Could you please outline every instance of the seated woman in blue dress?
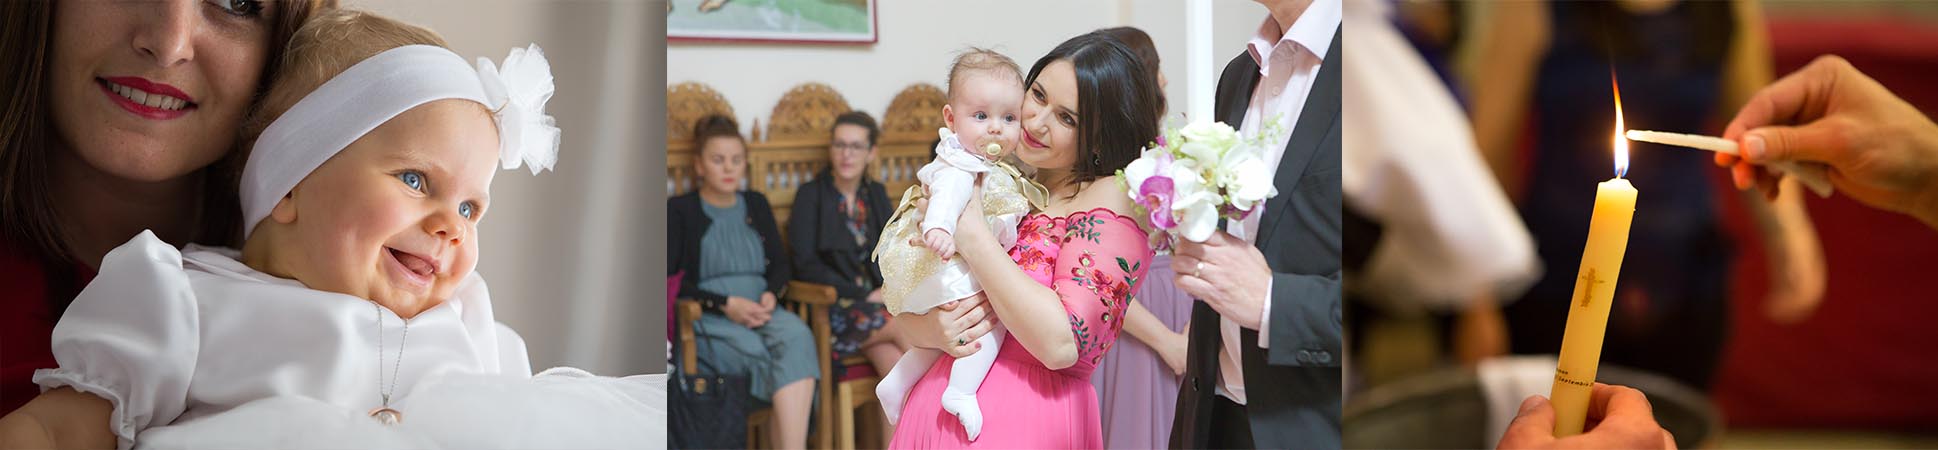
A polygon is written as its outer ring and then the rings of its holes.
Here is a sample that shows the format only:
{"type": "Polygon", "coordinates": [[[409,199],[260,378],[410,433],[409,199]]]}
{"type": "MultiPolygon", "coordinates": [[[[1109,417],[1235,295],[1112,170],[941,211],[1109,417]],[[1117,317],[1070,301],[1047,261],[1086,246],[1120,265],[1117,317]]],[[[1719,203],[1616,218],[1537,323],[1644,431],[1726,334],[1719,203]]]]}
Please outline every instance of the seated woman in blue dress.
{"type": "Polygon", "coordinates": [[[773,406],[772,441],[780,448],[804,448],[818,370],[812,333],[799,316],[777,306],[779,296],[792,274],[767,197],[757,192],[738,190],[747,172],[747,147],[733,118],[711,115],[696,122],[694,138],[700,147],[694,164],[699,186],[692,192],[668,200],[668,272],[684,272],[680,296],[700,301],[705,312],[695,324],[696,356],[702,373],[748,377],[752,397],[773,406]]]}

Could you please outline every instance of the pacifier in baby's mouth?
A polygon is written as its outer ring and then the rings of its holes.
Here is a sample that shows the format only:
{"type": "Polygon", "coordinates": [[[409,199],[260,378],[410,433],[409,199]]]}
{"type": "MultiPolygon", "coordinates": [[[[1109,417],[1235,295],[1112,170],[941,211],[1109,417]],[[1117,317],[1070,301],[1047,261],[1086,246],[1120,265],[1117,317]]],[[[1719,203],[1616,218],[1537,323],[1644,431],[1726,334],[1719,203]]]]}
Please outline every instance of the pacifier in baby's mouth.
{"type": "Polygon", "coordinates": [[[983,136],[976,140],[977,146],[968,148],[978,149],[991,158],[998,157],[1002,155],[1005,149],[1000,138],[993,136],[983,136]]]}

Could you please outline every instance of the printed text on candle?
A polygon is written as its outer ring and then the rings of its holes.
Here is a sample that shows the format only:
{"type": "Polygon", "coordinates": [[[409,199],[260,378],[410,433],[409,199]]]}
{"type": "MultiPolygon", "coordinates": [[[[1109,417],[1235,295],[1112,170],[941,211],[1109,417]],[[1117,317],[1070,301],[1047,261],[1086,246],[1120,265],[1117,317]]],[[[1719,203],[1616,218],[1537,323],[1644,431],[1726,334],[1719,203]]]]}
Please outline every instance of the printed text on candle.
{"type": "Polygon", "coordinates": [[[1556,381],[1572,385],[1584,387],[1592,387],[1592,383],[1571,379],[1567,377],[1568,373],[1564,370],[1557,370],[1557,374],[1555,378],[1556,381]]]}

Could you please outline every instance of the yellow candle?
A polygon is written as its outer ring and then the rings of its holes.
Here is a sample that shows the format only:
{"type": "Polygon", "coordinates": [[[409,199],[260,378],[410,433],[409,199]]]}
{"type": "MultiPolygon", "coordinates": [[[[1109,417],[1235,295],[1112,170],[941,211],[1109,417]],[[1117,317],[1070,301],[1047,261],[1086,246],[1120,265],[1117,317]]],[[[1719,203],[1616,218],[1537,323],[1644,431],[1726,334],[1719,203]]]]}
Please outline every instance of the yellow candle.
{"type": "Polygon", "coordinates": [[[1624,177],[1628,165],[1628,147],[1625,139],[1619,89],[1612,81],[1615,109],[1615,125],[1612,142],[1614,151],[1615,177],[1599,184],[1590,223],[1590,227],[1572,295],[1550,399],[1556,412],[1554,436],[1563,437],[1582,434],[1595,381],[1611,303],[1629,235],[1638,192],[1624,177]]]}
{"type": "Polygon", "coordinates": [[[1638,193],[1626,179],[1616,178],[1599,184],[1586,246],[1584,250],[1573,293],[1551,395],[1556,414],[1555,437],[1561,437],[1580,434],[1583,429],[1592,388],[1596,375],[1611,303],[1625,250],[1638,193]]]}

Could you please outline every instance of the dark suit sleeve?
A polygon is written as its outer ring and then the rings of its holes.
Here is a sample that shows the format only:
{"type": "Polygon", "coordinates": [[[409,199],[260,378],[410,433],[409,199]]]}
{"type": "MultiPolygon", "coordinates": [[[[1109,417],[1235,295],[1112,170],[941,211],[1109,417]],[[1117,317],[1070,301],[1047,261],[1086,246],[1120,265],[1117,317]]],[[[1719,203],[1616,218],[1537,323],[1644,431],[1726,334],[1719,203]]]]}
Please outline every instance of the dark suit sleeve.
{"type": "MultiPolygon", "coordinates": [[[[1343,230],[1342,196],[1338,151],[1317,153],[1297,187],[1281,194],[1294,196],[1284,203],[1289,209],[1280,218],[1279,229],[1296,228],[1301,238],[1295,242],[1288,239],[1277,239],[1274,246],[1291,245],[1299,248],[1275,247],[1276,251],[1296,251],[1301,260],[1287,266],[1297,269],[1274,269],[1272,284],[1267,361],[1270,365],[1308,367],[1339,367],[1343,360],[1342,273],[1341,265],[1343,230]]],[[[1339,145],[1337,139],[1326,141],[1323,145],[1339,145]]]]}
{"type": "Polygon", "coordinates": [[[1268,364],[1279,366],[1340,367],[1342,346],[1343,324],[1341,310],[1341,293],[1339,272],[1326,276],[1274,273],[1272,279],[1268,364]]]}
{"type": "Polygon", "coordinates": [[[787,232],[789,245],[792,249],[795,273],[794,278],[803,281],[833,286],[841,298],[864,299],[868,293],[860,286],[840,275],[822,259],[822,255],[817,250],[823,208],[832,208],[835,198],[816,184],[809,184],[815,188],[804,188],[797,192],[787,232]]]}
{"type": "Polygon", "coordinates": [[[787,282],[792,279],[791,263],[788,258],[770,205],[764,195],[750,192],[746,194],[756,230],[762,239],[764,251],[767,262],[766,275],[768,287],[767,291],[779,296],[784,295],[787,282]]]}

